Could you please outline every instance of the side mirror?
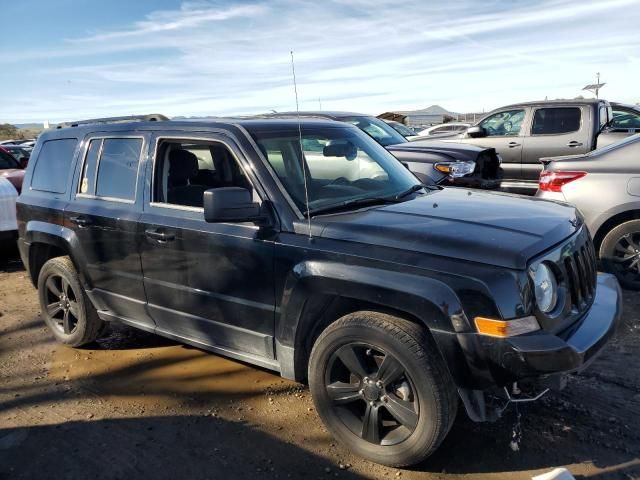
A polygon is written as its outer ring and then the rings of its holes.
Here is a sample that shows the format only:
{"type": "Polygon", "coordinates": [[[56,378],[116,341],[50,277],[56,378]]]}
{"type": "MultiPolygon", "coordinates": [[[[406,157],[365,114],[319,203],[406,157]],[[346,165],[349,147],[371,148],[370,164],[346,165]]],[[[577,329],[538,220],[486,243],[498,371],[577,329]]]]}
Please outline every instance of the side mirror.
{"type": "Polygon", "coordinates": [[[254,202],[250,191],[244,188],[236,187],[223,187],[210,189],[204,192],[204,212],[205,220],[210,223],[235,222],[246,222],[255,221],[261,219],[260,212],[260,205],[254,202]]]}
{"type": "Polygon", "coordinates": [[[25,169],[26,169],[28,165],[29,157],[22,157],[19,162],[20,168],[25,169]]]}
{"type": "Polygon", "coordinates": [[[466,131],[467,136],[471,137],[472,138],[477,138],[486,137],[486,132],[483,127],[477,126],[471,126],[473,127],[469,127],[466,131]]]}

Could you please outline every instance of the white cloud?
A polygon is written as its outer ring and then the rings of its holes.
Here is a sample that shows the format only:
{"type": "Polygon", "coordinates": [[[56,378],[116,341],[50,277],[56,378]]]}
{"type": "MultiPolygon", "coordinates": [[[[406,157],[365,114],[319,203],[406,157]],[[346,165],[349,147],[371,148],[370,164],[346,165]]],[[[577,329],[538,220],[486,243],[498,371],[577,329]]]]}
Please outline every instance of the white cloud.
{"type": "Polygon", "coordinates": [[[640,38],[636,35],[640,14],[640,0],[576,1],[514,1],[476,2],[469,0],[448,3],[401,0],[376,2],[337,0],[321,2],[288,0],[256,1],[252,3],[188,2],[173,10],[151,11],[144,18],[110,31],[76,32],[51,47],[3,56],[4,63],[30,59],[28,76],[20,69],[8,69],[17,76],[0,95],[5,119],[14,121],[71,118],[156,111],[170,115],[230,114],[294,109],[289,51],[294,48],[301,108],[317,108],[320,100],[325,109],[342,109],[378,113],[383,110],[420,108],[436,102],[457,111],[478,111],[521,100],[578,96],[582,86],[592,81],[599,70],[607,84],[603,92],[614,101],[640,101],[632,83],[640,74],[640,38]],[[22,93],[27,89],[32,99],[25,102],[22,93]]]}

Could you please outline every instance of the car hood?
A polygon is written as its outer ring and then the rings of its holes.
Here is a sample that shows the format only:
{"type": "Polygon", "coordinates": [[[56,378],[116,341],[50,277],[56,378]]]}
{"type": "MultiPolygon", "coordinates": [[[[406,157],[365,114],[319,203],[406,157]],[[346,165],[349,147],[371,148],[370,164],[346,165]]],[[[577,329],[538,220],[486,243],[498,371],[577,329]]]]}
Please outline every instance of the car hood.
{"type": "Polygon", "coordinates": [[[418,140],[385,147],[392,153],[404,151],[407,152],[436,152],[446,155],[453,156],[458,159],[468,159],[473,160],[477,158],[480,152],[493,149],[475,145],[460,143],[453,143],[440,141],[426,140],[418,140]]]}
{"type": "Polygon", "coordinates": [[[564,204],[500,193],[488,193],[456,188],[446,188],[400,203],[375,207],[352,212],[319,216],[313,219],[316,228],[320,228],[320,237],[387,247],[517,269],[525,269],[529,260],[570,236],[582,225],[583,220],[575,208],[564,204]]]}
{"type": "Polygon", "coordinates": [[[0,172],[0,177],[5,178],[10,181],[20,194],[22,186],[24,175],[24,170],[18,169],[2,169],[0,172]]]}

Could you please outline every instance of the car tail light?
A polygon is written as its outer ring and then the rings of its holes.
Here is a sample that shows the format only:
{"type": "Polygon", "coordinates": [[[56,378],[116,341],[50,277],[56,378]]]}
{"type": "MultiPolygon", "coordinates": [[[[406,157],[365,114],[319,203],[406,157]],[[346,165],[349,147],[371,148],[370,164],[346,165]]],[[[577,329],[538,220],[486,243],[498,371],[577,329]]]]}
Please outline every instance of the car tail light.
{"type": "Polygon", "coordinates": [[[539,189],[543,191],[556,192],[561,192],[563,187],[567,184],[583,177],[587,175],[587,173],[582,171],[544,171],[540,173],[539,185],[539,189]]]}

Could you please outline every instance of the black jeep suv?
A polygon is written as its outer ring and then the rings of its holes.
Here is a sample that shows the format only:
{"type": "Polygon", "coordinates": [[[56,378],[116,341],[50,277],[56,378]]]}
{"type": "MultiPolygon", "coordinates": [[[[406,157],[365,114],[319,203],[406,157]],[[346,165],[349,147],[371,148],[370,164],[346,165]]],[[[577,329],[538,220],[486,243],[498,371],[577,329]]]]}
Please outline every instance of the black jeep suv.
{"type": "Polygon", "coordinates": [[[285,377],[308,382],[319,414],[331,432],[360,455],[382,464],[401,466],[419,462],[435,450],[451,428],[460,398],[472,420],[492,420],[510,402],[535,398],[564,374],[582,369],[607,342],[620,318],[620,290],[614,277],[597,273],[593,245],[579,214],[571,206],[507,195],[423,185],[388,152],[354,125],[324,120],[261,119],[206,122],[176,122],[154,117],[124,122],[101,120],[80,122],[41,134],[29,164],[18,206],[20,253],[39,294],[43,319],[60,342],[76,347],[96,340],[108,322],[117,321],[279,372],[285,377]]]}

